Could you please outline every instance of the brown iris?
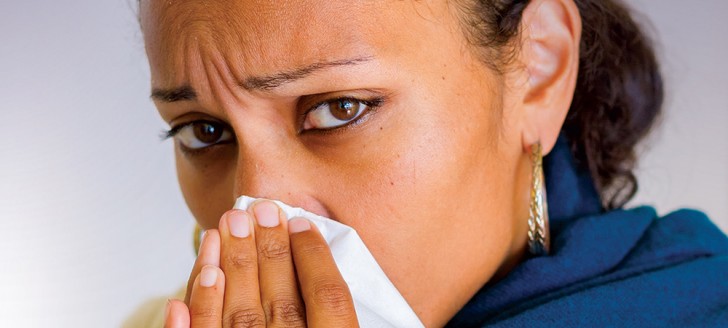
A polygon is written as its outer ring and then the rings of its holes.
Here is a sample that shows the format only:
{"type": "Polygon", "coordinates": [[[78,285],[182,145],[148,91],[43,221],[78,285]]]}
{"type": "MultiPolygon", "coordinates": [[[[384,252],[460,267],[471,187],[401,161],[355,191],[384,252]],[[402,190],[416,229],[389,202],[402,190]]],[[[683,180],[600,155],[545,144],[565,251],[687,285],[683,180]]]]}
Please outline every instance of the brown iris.
{"type": "Polygon", "coordinates": [[[332,115],[338,120],[347,121],[352,119],[356,117],[360,110],[361,105],[359,101],[356,101],[348,99],[342,99],[332,102],[330,105],[330,111],[332,115]]]}
{"type": "Polygon", "coordinates": [[[193,125],[193,131],[194,135],[200,142],[208,144],[215,143],[219,141],[222,136],[223,132],[223,128],[214,124],[208,123],[198,123],[193,125]]]}

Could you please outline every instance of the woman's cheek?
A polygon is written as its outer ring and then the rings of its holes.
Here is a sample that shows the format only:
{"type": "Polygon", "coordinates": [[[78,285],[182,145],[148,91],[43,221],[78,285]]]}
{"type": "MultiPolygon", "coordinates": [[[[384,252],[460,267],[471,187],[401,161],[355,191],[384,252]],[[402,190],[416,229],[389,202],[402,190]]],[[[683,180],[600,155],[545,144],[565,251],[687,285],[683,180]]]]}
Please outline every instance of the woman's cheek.
{"type": "Polygon", "coordinates": [[[177,172],[181,190],[186,203],[191,212],[203,229],[216,228],[221,215],[233,206],[235,201],[233,189],[235,176],[234,165],[234,149],[223,149],[219,152],[214,154],[207,154],[196,157],[187,156],[178,148],[175,153],[177,172]]]}

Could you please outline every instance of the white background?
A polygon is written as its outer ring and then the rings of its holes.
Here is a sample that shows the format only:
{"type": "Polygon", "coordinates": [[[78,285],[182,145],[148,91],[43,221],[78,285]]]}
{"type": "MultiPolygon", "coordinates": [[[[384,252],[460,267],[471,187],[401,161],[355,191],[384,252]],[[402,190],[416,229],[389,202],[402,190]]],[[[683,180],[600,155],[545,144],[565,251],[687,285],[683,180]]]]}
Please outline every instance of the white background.
{"type": "MultiPolygon", "coordinates": [[[[0,327],[116,327],[144,298],[171,293],[182,285],[193,260],[191,238],[193,223],[177,187],[170,142],[161,143],[157,136],[164,126],[148,98],[149,75],[132,0],[15,1],[3,0],[0,4],[0,233],[0,327]]],[[[728,0],[683,1],[643,0],[631,2],[652,20],[668,82],[667,111],[661,129],[651,137],[639,171],[641,190],[632,205],[653,203],[661,214],[686,206],[705,210],[726,232],[728,228],[728,66],[725,62],[728,57],[728,0]]]]}

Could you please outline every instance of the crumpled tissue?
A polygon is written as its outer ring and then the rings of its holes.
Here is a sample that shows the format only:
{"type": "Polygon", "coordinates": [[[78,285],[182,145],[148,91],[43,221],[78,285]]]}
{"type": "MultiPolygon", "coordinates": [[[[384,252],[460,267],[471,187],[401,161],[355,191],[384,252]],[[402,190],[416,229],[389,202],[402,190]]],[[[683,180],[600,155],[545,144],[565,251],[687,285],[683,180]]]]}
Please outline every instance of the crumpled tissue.
{"type": "MultiPolygon", "coordinates": [[[[308,219],[317,226],[329,246],[336,263],[352,295],[360,327],[402,327],[411,328],[424,327],[415,313],[385,274],[354,229],[336,221],[308,212],[301,208],[295,208],[279,201],[273,200],[281,208],[288,218],[301,217],[308,219]]],[[[242,196],[237,199],[234,208],[245,210],[258,198],[242,196]]]]}

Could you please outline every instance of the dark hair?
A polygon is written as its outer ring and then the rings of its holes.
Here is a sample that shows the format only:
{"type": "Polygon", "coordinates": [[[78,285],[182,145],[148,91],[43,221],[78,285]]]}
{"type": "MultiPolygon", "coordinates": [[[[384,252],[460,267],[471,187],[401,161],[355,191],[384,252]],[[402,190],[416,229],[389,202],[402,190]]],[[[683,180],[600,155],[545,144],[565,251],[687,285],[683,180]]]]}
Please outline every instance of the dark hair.
{"type": "MultiPolygon", "coordinates": [[[[636,161],[635,148],[639,141],[648,134],[660,114],[663,101],[663,82],[650,40],[643,33],[624,4],[618,0],[574,0],[582,17],[582,37],[580,43],[579,70],[574,98],[561,131],[568,140],[578,165],[590,172],[605,208],[609,209],[621,207],[634,196],[638,187],[633,171],[636,161]]],[[[497,68],[511,60],[518,46],[513,41],[518,34],[522,14],[529,0],[463,0],[461,5],[464,13],[463,20],[470,41],[483,51],[489,66],[497,68]]]]}

